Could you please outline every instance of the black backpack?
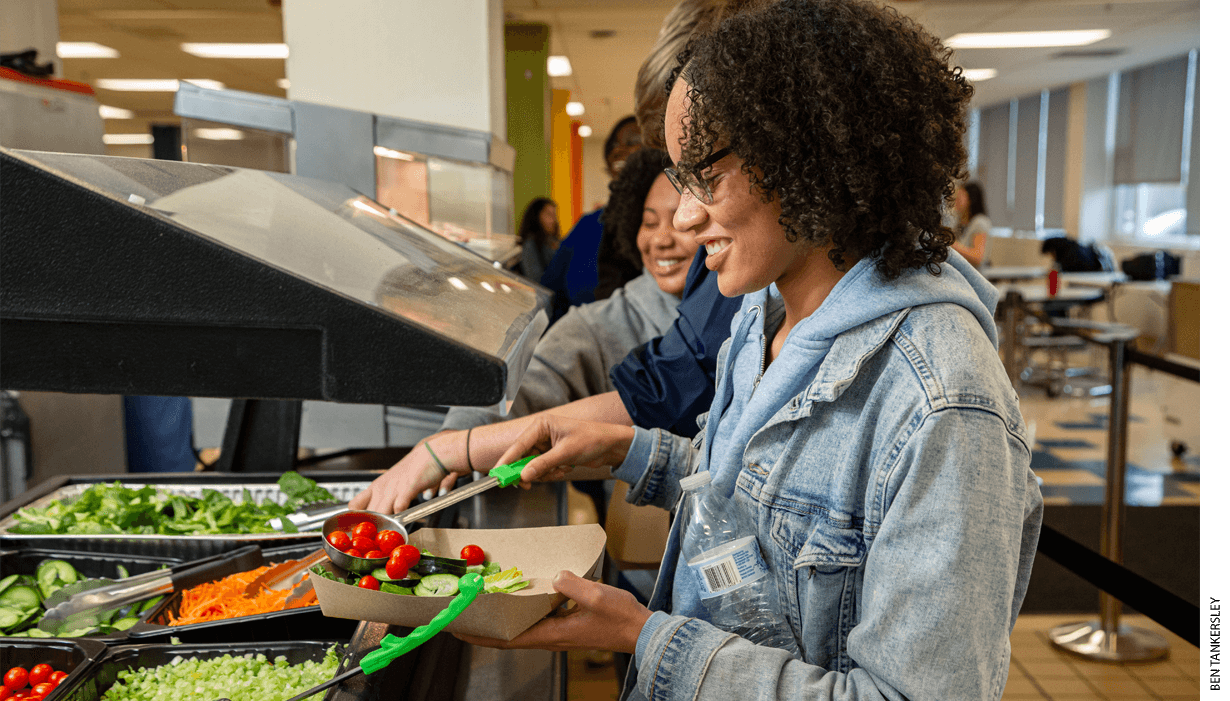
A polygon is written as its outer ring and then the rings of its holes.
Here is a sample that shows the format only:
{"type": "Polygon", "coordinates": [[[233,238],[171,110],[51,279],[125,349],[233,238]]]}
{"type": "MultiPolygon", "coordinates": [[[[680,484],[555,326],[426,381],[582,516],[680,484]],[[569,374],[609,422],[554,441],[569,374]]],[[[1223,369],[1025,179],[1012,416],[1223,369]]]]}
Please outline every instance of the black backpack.
{"type": "Polygon", "coordinates": [[[1121,269],[1130,279],[1140,281],[1161,280],[1179,274],[1181,259],[1165,251],[1160,250],[1152,253],[1141,254],[1124,260],[1121,265],[1121,269]]]}

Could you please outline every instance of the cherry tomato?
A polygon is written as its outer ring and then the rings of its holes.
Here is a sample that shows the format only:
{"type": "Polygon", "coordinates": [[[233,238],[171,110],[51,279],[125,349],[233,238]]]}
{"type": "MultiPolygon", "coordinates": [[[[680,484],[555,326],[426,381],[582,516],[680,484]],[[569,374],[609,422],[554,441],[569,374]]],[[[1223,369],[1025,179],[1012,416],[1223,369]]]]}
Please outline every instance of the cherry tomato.
{"type": "Polygon", "coordinates": [[[0,685],[0,701],[5,701],[12,698],[13,691],[6,686],[0,685]]]}
{"type": "Polygon", "coordinates": [[[384,530],[379,532],[376,538],[377,543],[380,550],[387,554],[391,553],[395,548],[403,544],[405,540],[401,534],[393,530],[384,530]]]}
{"type": "Polygon", "coordinates": [[[482,565],[485,559],[485,553],[479,546],[471,544],[462,548],[461,553],[461,559],[465,560],[468,565],[482,565]]]}
{"type": "Polygon", "coordinates": [[[32,686],[36,686],[47,681],[50,675],[54,670],[49,664],[43,663],[34,665],[29,671],[28,676],[28,683],[32,686]]]}
{"type": "Polygon", "coordinates": [[[327,536],[326,541],[335,548],[344,552],[351,548],[351,539],[344,531],[334,531],[327,536]]]}
{"type": "Polygon", "coordinates": [[[371,550],[378,549],[375,540],[370,537],[356,535],[352,539],[352,547],[365,553],[371,550]]]}
{"type": "Polygon", "coordinates": [[[408,575],[410,569],[405,558],[397,559],[390,557],[389,562],[385,565],[385,570],[390,579],[397,580],[405,579],[408,575]]]}
{"type": "Polygon", "coordinates": [[[27,685],[29,676],[26,669],[18,666],[9,669],[5,674],[3,678],[4,686],[14,691],[22,689],[27,685]]]}
{"type": "Polygon", "coordinates": [[[361,578],[357,584],[359,587],[371,590],[379,590],[380,586],[380,582],[374,577],[370,575],[366,575],[361,578]]]}
{"type": "Polygon", "coordinates": [[[44,682],[34,686],[32,690],[37,695],[42,698],[50,694],[56,687],[56,684],[44,682]]]}
{"type": "Polygon", "coordinates": [[[369,551],[364,554],[364,558],[371,559],[380,559],[386,557],[385,553],[378,549],[374,549],[369,551]]]}
{"type": "Polygon", "coordinates": [[[351,534],[352,538],[363,537],[374,539],[377,535],[377,528],[375,523],[368,521],[357,523],[351,530],[351,534]]]}
{"type": "Polygon", "coordinates": [[[362,558],[365,556],[363,551],[362,551],[357,548],[352,548],[347,550],[345,554],[351,556],[351,557],[362,558]]]}
{"type": "Polygon", "coordinates": [[[396,547],[390,555],[390,563],[396,561],[404,561],[406,565],[407,570],[417,565],[421,557],[421,553],[418,548],[409,544],[396,547]]]}
{"type": "Polygon", "coordinates": [[[57,670],[52,672],[47,681],[54,683],[58,685],[61,682],[68,676],[66,672],[57,670]]]}

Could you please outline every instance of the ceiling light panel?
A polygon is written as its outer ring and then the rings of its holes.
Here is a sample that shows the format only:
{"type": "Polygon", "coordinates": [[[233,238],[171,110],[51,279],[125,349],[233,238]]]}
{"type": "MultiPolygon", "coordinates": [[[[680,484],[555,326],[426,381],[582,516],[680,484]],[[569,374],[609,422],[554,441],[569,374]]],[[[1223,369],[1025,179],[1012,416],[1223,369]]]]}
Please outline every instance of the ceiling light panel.
{"type": "Polygon", "coordinates": [[[560,55],[558,56],[549,56],[547,62],[547,72],[549,77],[566,77],[572,75],[572,68],[569,57],[560,55]]]}
{"type": "Polygon", "coordinates": [[[203,58],[260,59],[286,59],[289,55],[289,46],[284,43],[181,43],[181,49],[186,53],[203,58]]]}
{"type": "Polygon", "coordinates": [[[194,136],[201,139],[223,141],[235,141],[244,139],[245,135],[241,130],[230,128],[197,128],[193,130],[194,136]]]}
{"type": "Polygon", "coordinates": [[[583,138],[587,138],[592,136],[593,131],[591,127],[587,125],[581,125],[578,129],[578,135],[583,138]]]}
{"type": "Polygon", "coordinates": [[[128,134],[103,134],[103,140],[104,144],[111,145],[146,145],[154,143],[154,138],[152,134],[130,133],[128,134]]]}
{"type": "Polygon", "coordinates": [[[569,116],[576,117],[583,115],[585,112],[585,107],[581,102],[577,102],[568,102],[565,107],[565,111],[569,116]]]}
{"type": "Polygon", "coordinates": [[[99,105],[99,114],[102,119],[131,119],[135,117],[135,113],[131,110],[105,105],[99,105]]]}
{"type": "Polygon", "coordinates": [[[121,55],[116,49],[93,42],[58,42],[56,46],[56,53],[59,58],[117,58],[121,55]]]}
{"type": "Polygon", "coordinates": [[[1108,38],[1112,33],[1109,29],[1045,31],[1033,32],[959,33],[944,40],[945,45],[954,49],[1034,48],[1044,47],[1083,46],[1108,38]]]}
{"type": "MultiPolygon", "coordinates": [[[[128,92],[177,92],[180,80],[174,79],[98,79],[94,82],[96,87],[105,90],[128,92]]],[[[208,89],[224,89],[225,85],[219,81],[208,79],[190,79],[183,81],[208,89]]]]}
{"type": "Polygon", "coordinates": [[[995,78],[998,74],[998,70],[993,68],[973,69],[966,69],[962,68],[962,74],[968,81],[975,82],[989,80],[995,78]]]}

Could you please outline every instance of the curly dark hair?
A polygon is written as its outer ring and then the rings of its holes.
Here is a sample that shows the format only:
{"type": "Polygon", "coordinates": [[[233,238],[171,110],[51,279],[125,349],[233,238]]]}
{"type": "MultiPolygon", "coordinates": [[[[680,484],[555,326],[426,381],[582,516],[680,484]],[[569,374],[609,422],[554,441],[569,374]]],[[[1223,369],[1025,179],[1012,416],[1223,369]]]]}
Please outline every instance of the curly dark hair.
{"type": "Polygon", "coordinates": [[[656,179],[671,163],[669,156],[664,150],[642,148],[629,156],[621,173],[609,185],[610,194],[608,202],[601,215],[603,230],[603,243],[610,241],[612,254],[624,262],[631,263],[638,275],[643,267],[640,252],[637,246],[637,237],[642,221],[645,200],[656,179]]]}
{"type": "Polygon", "coordinates": [[[951,50],[909,18],[866,0],[781,0],[727,16],[713,32],[697,37],[679,57],[679,64],[668,83],[668,92],[680,74],[689,86],[688,127],[681,142],[680,171],[696,165],[724,144],[744,161],[742,168],[765,201],[780,200],[781,224],[791,242],[800,238],[831,247],[828,256],[839,270],[869,255],[885,279],[894,279],[907,269],[924,267],[937,276],[955,233],[941,222],[942,210],[965,175],[965,109],[974,90],[957,69],[949,66],[951,50]]]}

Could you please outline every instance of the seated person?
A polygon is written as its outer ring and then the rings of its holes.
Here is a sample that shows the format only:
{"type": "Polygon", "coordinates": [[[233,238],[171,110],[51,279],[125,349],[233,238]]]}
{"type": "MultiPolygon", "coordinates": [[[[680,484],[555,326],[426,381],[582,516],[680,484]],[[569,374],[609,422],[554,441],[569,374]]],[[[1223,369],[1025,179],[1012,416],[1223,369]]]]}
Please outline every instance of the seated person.
{"type": "Polygon", "coordinates": [[[953,208],[957,218],[957,235],[952,248],[978,269],[985,259],[986,245],[991,228],[991,221],[986,212],[982,187],[974,182],[968,182],[958,188],[955,194],[953,208]]]}

